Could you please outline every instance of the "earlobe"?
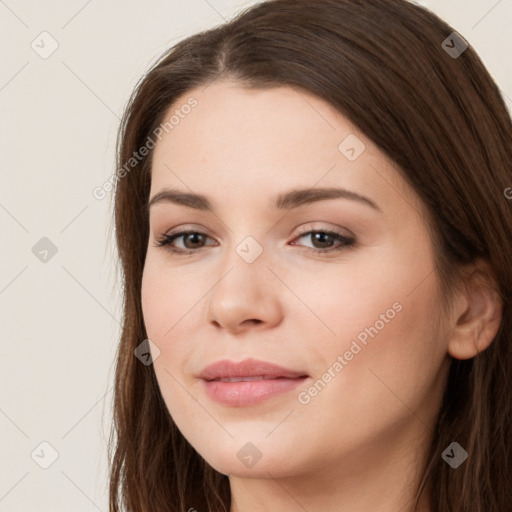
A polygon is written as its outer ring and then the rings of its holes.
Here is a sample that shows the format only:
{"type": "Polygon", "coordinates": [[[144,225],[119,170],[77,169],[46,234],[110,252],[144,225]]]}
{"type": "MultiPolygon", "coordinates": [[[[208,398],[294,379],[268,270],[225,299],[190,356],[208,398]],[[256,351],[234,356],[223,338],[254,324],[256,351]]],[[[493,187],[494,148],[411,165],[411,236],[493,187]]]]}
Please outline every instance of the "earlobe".
{"type": "Polygon", "coordinates": [[[448,352],[453,358],[462,360],[469,359],[486,350],[491,344],[499,330],[502,318],[503,301],[498,289],[494,273],[486,261],[479,260],[476,267],[466,280],[462,297],[458,296],[462,307],[456,312],[448,346],[448,352]]]}

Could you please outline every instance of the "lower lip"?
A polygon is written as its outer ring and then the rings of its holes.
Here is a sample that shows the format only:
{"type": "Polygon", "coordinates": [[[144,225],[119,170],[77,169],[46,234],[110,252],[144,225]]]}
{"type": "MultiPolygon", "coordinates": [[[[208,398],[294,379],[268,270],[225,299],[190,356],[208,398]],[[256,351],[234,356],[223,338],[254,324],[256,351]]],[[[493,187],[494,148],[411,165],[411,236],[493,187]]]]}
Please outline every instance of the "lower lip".
{"type": "Polygon", "coordinates": [[[261,402],[279,394],[285,393],[294,389],[306,380],[306,377],[290,379],[288,378],[268,379],[253,381],[226,382],[216,381],[203,381],[206,389],[206,393],[211,399],[224,405],[235,406],[250,406],[261,402]]]}

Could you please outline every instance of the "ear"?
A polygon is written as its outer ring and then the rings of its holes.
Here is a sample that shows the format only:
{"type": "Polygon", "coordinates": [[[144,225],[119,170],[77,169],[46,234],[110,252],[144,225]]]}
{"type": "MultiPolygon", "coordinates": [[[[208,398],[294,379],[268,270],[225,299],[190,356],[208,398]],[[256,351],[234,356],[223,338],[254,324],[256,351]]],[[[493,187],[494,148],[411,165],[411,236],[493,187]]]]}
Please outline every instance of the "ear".
{"type": "Polygon", "coordinates": [[[497,334],[502,320],[503,304],[494,271],[487,261],[480,259],[475,264],[471,265],[463,286],[456,299],[455,315],[451,334],[448,344],[448,352],[454,359],[470,359],[488,348],[497,334]]]}

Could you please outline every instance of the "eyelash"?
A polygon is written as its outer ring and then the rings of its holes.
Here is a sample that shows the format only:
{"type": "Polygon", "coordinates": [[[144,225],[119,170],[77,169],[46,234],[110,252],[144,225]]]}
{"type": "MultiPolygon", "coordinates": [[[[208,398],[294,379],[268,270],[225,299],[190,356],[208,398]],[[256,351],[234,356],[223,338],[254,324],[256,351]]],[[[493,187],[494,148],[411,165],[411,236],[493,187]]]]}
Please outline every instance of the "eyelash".
{"type": "MultiPolygon", "coordinates": [[[[209,238],[206,234],[199,231],[180,231],[175,233],[165,234],[159,238],[155,244],[155,247],[164,247],[172,253],[184,255],[190,255],[193,253],[205,248],[205,246],[195,249],[180,249],[173,247],[170,244],[176,239],[191,234],[198,234],[203,235],[209,238]]],[[[317,254],[323,254],[333,252],[337,252],[352,247],[355,243],[355,239],[346,237],[334,231],[326,230],[306,230],[301,232],[297,238],[301,238],[314,233],[319,233],[332,236],[333,237],[344,244],[336,248],[319,249],[311,248],[305,248],[310,252],[317,254]]]]}

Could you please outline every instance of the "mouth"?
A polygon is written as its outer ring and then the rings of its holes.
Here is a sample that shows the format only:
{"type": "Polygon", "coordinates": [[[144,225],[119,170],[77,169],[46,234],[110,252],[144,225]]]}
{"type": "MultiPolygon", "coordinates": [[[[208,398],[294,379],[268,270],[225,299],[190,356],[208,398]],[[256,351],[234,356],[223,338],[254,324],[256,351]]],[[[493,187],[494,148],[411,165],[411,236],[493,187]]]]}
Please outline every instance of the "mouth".
{"type": "Polygon", "coordinates": [[[283,395],[292,391],[305,381],[308,377],[285,378],[281,377],[276,378],[248,377],[249,378],[217,379],[207,381],[203,381],[206,394],[210,399],[225,406],[238,407],[245,407],[255,405],[278,395],[283,395]]]}
{"type": "Polygon", "coordinates": [[[235,362],[227,360],[220,360],[204,368],[198,377],[204,380],[209,381],[224,379],[268,379],[286,378],[291,379],[307,376],[306,372],[287,368],[265,361],[250,358],[239,362],[235,362]]]}
{"type": "MultiPolygon", "coordinates": [[[[234,377],[228,378],[226,377],[222,378],[218,378],[208,381],[211,382],[247,382],[263,380],[285,379],[288,377],[259,376],[253,376],[251,377],[247,376],[245,377],[234,377]]],[[[301,378],[300,376],[295,378],[301,378]]]]}
{"type": "Polygon", "coordinates": [[[267,362],[253,359],[247,359],[238,363],[226,360],[219,361],[205,368],[198,376],[202,380],[206,394],[211,400],[226,406],[238,407],[254,405],[278,395],[292,391],[310,376],[304,372],[290,369],[267,362]]]}

